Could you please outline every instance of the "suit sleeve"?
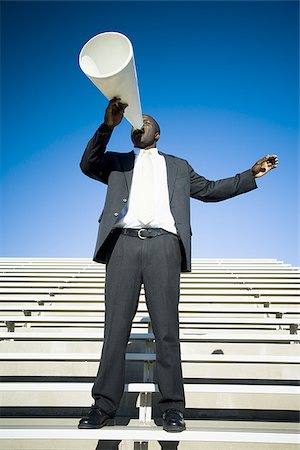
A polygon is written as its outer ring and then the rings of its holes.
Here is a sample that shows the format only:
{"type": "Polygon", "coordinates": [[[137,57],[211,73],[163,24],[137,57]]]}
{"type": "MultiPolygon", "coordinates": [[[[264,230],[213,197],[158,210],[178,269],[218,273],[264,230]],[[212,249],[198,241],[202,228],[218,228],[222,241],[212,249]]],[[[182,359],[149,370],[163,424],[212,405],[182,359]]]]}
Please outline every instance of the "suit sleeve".
{"type": "Polygon", "coordinates": [[[101,125],[94,135],[88,143],[80,163],[80,167],[83,173],[91,178],[95,179],[104,183],[107,184],[109,173],[109,152],[105,153],[106,147],[112,134],[112,130],[107,130],[106,125],[101,125]]]}
{"type": "Polygon", "coordinates": [[[191,166],[189,166],[190,176],[190,197],[206,202],[216,202],[228,199],[247,192],[257,188],[257,184],[250,168],[245,171],[232,177],[222,179],[215,181],[208,180],[194,171],[191,166]]]}

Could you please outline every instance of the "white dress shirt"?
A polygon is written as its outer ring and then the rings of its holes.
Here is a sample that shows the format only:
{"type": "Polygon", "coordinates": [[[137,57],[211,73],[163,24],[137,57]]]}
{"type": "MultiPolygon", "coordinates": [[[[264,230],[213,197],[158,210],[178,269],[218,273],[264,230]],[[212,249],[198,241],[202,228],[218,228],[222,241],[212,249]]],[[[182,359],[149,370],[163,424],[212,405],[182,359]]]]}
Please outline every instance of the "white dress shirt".
{"type": "Polygon", "coordinates": [[[166,164],[164,156],[159,154],[157,148],[150,149],[154,172],[154,216],[152,221],[145,226],[137,217],[137,207],[140,188],[140,184],[142,181],[140,174],[141,164],[141,154],[143,150],[135,147],[134,149],[135,157],[131,188],[128,201],[120,213],[119,218],[115,226],[122,228],[161,228],[172,233],[177,234],[174,218],[171,213],[170,207],[166,164]]]}

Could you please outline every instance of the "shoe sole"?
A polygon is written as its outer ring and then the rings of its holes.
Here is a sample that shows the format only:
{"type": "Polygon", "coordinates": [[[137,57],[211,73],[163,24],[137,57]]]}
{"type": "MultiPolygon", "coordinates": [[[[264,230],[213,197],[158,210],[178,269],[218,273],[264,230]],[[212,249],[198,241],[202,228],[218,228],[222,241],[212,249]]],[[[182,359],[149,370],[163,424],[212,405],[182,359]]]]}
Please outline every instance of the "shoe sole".
{"type": "Polygon", "coordinates": [[[187,429],[185,428],[187,427],[181,428],[183,427],[173,427],[171,428],[163,427],[163,430],[167,432],[181,432],[187,429]]]}
{"type": "Polygon", "coordinates": [[[78,429],[99,429],[107,425],[108,426],[114,426],[115,424],[115,420],[113,419],[106,419],[104,422],[99,425],[81,424],[78,425],[78,429]]]}

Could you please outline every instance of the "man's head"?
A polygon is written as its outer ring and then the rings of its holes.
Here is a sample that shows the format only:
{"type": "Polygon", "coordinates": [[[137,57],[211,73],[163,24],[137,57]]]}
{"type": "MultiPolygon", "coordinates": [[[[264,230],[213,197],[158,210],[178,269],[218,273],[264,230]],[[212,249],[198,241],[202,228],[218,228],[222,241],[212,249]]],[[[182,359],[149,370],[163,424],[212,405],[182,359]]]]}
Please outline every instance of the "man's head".
{"type": "Polygon", "coordinates": [[[139,130],[132,128],[131,134],[131,138],[134,146],[142,149],[151,148],[156,146],[156,142],[160,139],[160,128],[157,122],[149,115],[143,114],[143,125],[142,130],[139,130]]]}

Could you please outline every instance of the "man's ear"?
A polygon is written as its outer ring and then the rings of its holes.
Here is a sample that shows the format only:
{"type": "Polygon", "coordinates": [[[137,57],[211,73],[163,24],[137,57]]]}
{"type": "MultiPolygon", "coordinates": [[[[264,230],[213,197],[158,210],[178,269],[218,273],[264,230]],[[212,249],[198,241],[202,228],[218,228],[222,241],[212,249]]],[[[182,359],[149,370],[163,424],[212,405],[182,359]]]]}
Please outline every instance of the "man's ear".
{"type": "Polygon", "coordinates": [[[155,135],[155,141],[158,141],[160,137],[160,132],[156,132],[155,135]]]}

